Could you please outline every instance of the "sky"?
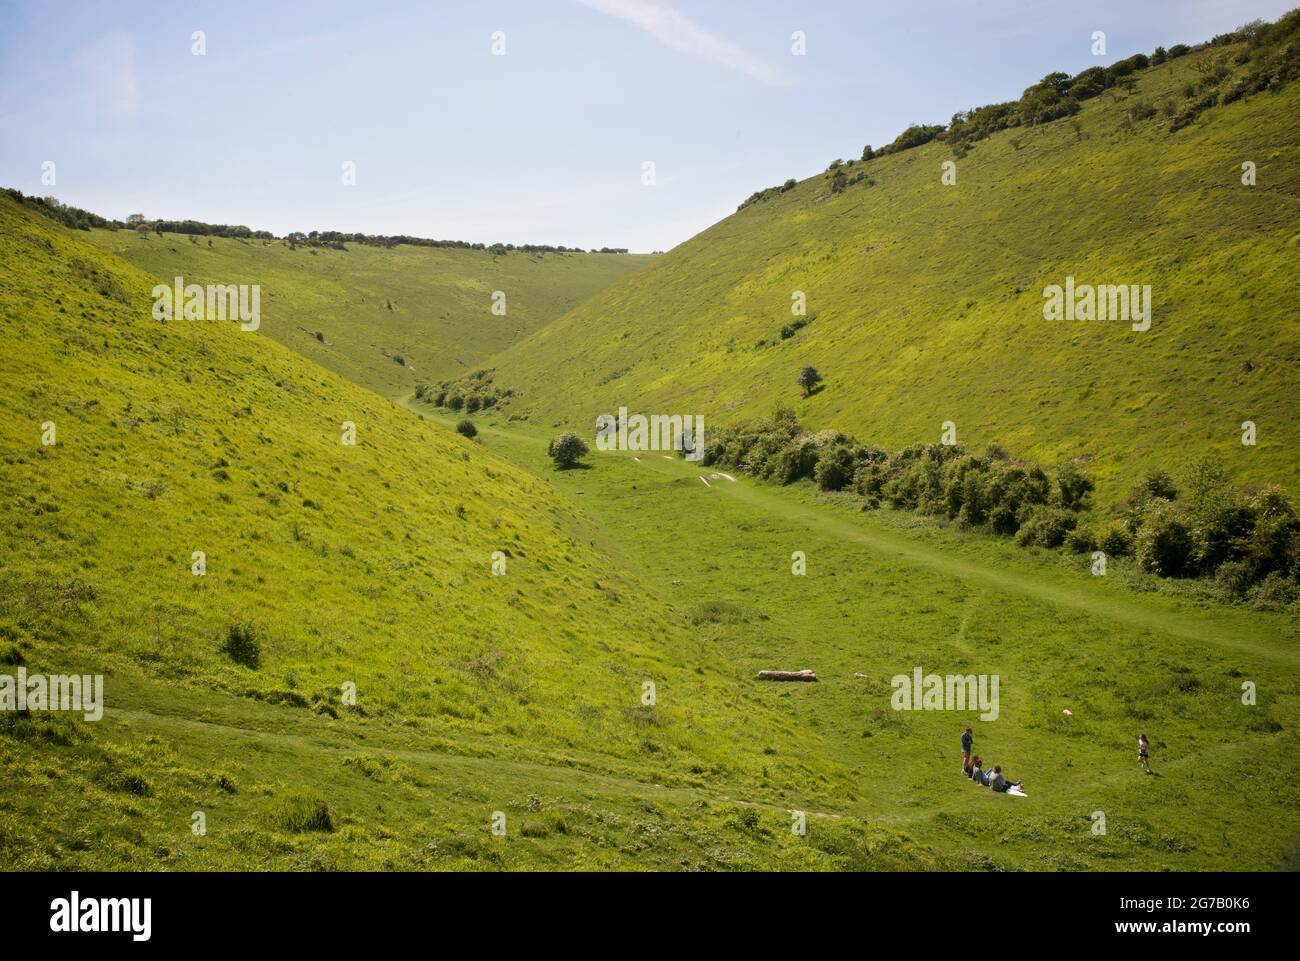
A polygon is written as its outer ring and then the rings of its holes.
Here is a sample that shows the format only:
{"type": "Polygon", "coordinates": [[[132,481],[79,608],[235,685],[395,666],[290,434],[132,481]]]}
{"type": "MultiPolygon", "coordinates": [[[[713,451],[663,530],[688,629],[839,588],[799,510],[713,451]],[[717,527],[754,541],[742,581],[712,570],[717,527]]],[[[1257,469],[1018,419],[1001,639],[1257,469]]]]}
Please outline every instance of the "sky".
{"type": "Polygon", "coordinates": [[[1273,20],[1300,0],[903,0],[508,0],[169,2],[0,2],[0,183],[121,219],[132,213],[289,232],[329,229],[474,241],[667,250],[723,218],[756,189],[815,175],[837,157],[858,158],[865,144],[885,145],[910,123],[945,123],[959,110],[1010,99],[1051,71],[1073,72],[1178,42],[1195,43],[1257,18],[1273,20]],[[1106,55],[1093,54],[1093,32],[1106,34],[1106,55]],[[54,185],[41,183],[45,162],[53,161],[54,185]],[[345,184],[344,164],[354,164],[355,183],[345,184]],[[195,31],[203,33],[204,53],[196,55],[195,31]]]}

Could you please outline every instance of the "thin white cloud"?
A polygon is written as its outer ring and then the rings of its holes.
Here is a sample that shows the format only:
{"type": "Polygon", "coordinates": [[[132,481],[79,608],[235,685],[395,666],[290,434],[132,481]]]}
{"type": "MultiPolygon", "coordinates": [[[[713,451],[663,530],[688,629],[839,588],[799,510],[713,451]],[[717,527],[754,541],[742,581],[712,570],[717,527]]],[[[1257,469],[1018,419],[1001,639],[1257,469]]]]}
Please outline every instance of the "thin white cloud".
{"type": "Polygon", "coordinates": [[[774,85],[782,81],[777,70],[731,43],[710,33],[673,8],[645,0],[577,0],[589,8],[625,21],[645,31],[667,46],[682,53],[715,62],[745,74],[761,82],[774,85]]]}

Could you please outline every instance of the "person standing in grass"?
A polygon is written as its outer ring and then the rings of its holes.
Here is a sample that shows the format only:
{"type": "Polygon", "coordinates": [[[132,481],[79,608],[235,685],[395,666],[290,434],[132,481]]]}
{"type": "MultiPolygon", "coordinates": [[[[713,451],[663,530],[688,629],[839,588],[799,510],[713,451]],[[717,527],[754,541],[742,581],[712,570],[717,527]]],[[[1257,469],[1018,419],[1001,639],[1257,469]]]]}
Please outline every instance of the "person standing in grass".
{"type": "Polygon", "coordinates": [[[964,731],[961,738],[962,750],[962,769],[963,773],[968,773],[971,766],[971,761],[973,742],[973,735],[972,728],[968,726],[964,731]]]}
{"type": "Polygon", "coordinates": [[[1149,764],[1149,742],[1146,734],[1141,734],[1138,741],[1138,758],[1140,766],[1145,770],[1147,774],[1154,774],[1149,764]]]}

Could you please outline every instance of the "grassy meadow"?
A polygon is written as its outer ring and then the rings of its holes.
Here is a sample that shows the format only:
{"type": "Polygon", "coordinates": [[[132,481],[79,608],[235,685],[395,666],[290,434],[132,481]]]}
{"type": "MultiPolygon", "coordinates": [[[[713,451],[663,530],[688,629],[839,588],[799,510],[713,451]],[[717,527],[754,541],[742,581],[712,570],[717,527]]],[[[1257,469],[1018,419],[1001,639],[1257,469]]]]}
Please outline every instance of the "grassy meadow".
{"type": "Polygon", "coordinates": [[[856,498],[821,494],[807,481],[788,489],[649,453],[591,452],[585,469],[554,471],[544,455],[549,431],[508,422],[500,414],[476,419],[483,444],[548,477],[583,504],[631,567],[662,591],[693,627],[697,644],[718,654],[741,680],[763,669],[815,669],[818,684],[750,684],[763,705],[790,718],[850,771],[850,785],[837,799],[839,813],[897,829],[964,868],[1015,870],[1279,870],[1296,854],[1300,764],[1291,760],[1300,712],[1300,627],[1292,615],[1227,608],[1175,590],[1117,559],[1104,577],[1093,576],[1086,559],[1032,551],[904,512],[858,510],[856,498]],[[999,674],[1000,716],[987,722],[974,713],[891,710],[891,679],[918,666],[936,674],[999,674]],[[967,722],[976,729],[975,752],[1024,781],[1029,798],[1017,799],[975,789],[959,772],[959,735],[967,722]],[[1155,777],[1147,777],[1135,763],[1138,734],[1151,736],[1155,777]],[[805,553],[806,574],[791,573],[794,551],[805,553]],[[1256,684],[1257,704],[1241,701],[1245,681],[1256,684]],[[1094,812],[1104,813],[1106,834],[1093,834],[1094,812]]]}

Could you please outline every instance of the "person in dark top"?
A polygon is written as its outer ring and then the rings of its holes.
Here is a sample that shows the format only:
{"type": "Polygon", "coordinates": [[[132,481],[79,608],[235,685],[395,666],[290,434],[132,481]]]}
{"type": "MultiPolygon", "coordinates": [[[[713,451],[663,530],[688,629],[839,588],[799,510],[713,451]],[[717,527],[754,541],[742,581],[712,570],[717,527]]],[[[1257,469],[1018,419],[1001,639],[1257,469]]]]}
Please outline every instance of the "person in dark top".
{"type": "Polygon", "coordinates": [[[983,786],[988,786],[988,777],[983,773],[982,766],[982,759],[976,755],[972,760],[970,769],[967,772],[973,783],[983,786]]]}
{"type": "Polygon", "coordinates": [[[962,750],[962,766],[963,772],[969,776],[969,772],[971,765],[971,755],[973,744],[973,735],[972,728],[967,726],[961,738],[962,750]]]}

